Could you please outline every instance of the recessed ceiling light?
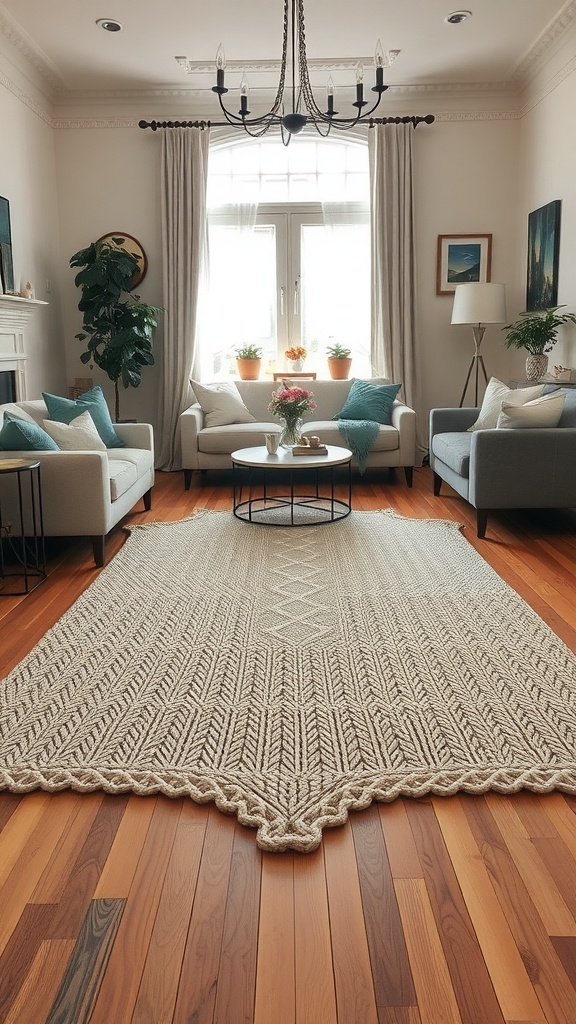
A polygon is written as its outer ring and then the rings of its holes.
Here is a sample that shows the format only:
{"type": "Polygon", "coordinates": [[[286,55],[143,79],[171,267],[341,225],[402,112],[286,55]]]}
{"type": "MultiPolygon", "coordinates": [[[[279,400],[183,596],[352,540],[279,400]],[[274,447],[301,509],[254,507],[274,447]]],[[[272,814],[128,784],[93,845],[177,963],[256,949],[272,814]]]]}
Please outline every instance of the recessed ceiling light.
{"type": "Polygon", "coordinates": [[[472,12],[465,10],[457,11],[450,14],[444,19],[446,23],[453,24],[459,24],[463,22],[472,16],[472,12]]]}
{"type": "Polygon", "coordinates": [[[96,24],[104,30],[111,32],[118,32],[122,30],[122,26],[117,20],[106,18],[96,20],[96,24]]]}

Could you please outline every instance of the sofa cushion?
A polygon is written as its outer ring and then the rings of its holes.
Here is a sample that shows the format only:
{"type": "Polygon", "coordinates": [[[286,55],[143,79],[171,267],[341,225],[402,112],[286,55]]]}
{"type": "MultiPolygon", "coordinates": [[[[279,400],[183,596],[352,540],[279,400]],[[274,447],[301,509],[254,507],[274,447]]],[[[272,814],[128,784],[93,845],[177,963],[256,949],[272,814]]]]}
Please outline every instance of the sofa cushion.
{"type": "Polygon", "coordinates": [[[102,440],[107,448],[124,447],[124,443],[114,429],[106,401],[100,386],[96,386],[74,400],[46,393],[42,394],[48,410],[49,418],[64,423],[69,423],[80,414],[86,411],[90,413],[102,440]]]}
{"type": "Polygon", "coordinates": [[[512,405],[502,401],[501,413],[498,418],[497,429],[539,428],[556,427],[561,417],[565,401],[565,395],[561,394],[555,395],[546,395],[519,406],[512,405]]]}
{"type": "Polygon", "coordinates": [[[220,454],[227,454],[245,447],[265,445],[264,434],[280,428],[280,423],[273,421],[263,421],[236,425],[225,425],[209,428],[203,428],[198,434],[198,450],[203,453],[220,454]]]}
{"type": "Polygon", "coordinates": [[[109,471],[111,500],[114,501],[121,496],[153,466],[153,453],[146,449],[125,448],[121,450],[108,450],[107,454],[109,471]]]}
{"type": "Polygon", "coordinates": [[[537,385],[533,387],[518,389],[511,389],[496,378],[492,377],[487,386],[478,418],[468,429],[470,432],[482,429],[492,429],[496,428],[501,409],[502,402],[517,406],[540,397],[544,391],[545,385],[537,385]]]}
{"type": "Polygon", "coordinates": [[[558,425],[560,427],[576,427],[576,388],[572,389],[566,389],[559,392],[565,395],[565,401],[563,410],[558,425]]]}
{"type": "Polygon", "coordinates": [[[31,419],[23,419],[5,410],[3,423],[0,433],[0,450],[9,451],[25,451],[58,450],[58,445],[46,431],[31,419]]]}
{"type": "Polygon", "coordinates": [[[43,425],[45,430],[61,450],[68,451],[106,450],[106,447],[99,434],[90,413],[86,411],[75,418],[69,423],[62,423],[55,420],[44,420],[43,425]]]}
{"type": "Polygon", "coordinates": [[[394,401],[402,384],[375,385],[362,380],[354,379],[351,384],[348,396],[341,410],[337,413],[335,419],[369,420],[384,424],[391,425],[391,414],[394,401]]]}
{"type": "Polygon", "coordinates": [[[440,433],[433,436],[432,441],[432,449],[433,455],[460,476],[468,478],[469,472],[471,437],[470,431],[458,432],[440,433]]]}
{"type": "Polygon", "coordinates": [[[236,385],[233,381],[223,381],[208,385],[203,385],[194,380],[190,381],[198,402],[201,406],[204,414],[204,426],[213,427],[232,424],[254,422],[256,418],[249,411],[244,403],[236,385]]]}

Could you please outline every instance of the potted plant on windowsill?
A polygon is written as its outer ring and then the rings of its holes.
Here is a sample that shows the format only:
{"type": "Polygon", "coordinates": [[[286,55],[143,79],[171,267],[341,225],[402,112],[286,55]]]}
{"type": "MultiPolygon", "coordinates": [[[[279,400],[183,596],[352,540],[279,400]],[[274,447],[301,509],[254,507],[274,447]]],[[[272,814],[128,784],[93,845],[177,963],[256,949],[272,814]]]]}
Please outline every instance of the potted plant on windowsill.
{"type": "Polygon", "coordinates": [[[115,420],[119,421],[119,384],[126,388],[140,386],[142,367],[154,364],[152,345],[160,309],[141,301],[139,295],[129,295],[134,277],[139,268],[140,257],[122,247],[123,238],[119,236],[111,241],[101,240],[74,254],[70,259],[70,266],[83,268],[76,274],[75,283],[81,290],[81,298],[78,307],[83,315],[83,331],[74,337],[85,343],[87,350],[79,356],[83,363],[97,364],[115,384],[115,420]]]}
{"type": "Polygon", "coordinates": [[[524,311],[516,322],[505,326],[503,330],[507,332],[505,340],[506,347],[510,348],[525,349],[529,354],[526,359],[526,379],[531,380],[538,380],[547,372],[548,364],[548,356],[557,340],[557,333],[560,326],[568,322],[576,324],[576,314],[572,313],[559,314],[558,310],[565,307],[558,306],[534,312],[524,311]]]}
{"type": "Polygon", "coordinates": [[[238,374],[242,380],[258,380],[260,373],[262,348],[255,345],[245,345],[236,349],[236,359],[238,374]]]}
{"type": "Polygon", "coordinates": [[[350,349],[338,344],[335,344],[327,348],[327,360],[329,373],[332,379],[343,380],[348,378],[352,362],[351,353],[350,349]]]}

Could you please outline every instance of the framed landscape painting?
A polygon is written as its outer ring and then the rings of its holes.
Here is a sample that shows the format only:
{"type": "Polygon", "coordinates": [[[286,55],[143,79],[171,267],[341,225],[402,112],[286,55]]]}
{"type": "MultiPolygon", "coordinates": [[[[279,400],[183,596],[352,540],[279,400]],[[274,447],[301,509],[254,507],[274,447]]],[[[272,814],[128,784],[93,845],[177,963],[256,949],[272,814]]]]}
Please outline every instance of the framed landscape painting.
{"type": "Polygon", "coordinates": [[[457,284],[473,282],[490,282],[492,234],[473,235],[469,234],[458,234],[456,235],[439,235],[437,251],[437,281],[436,294],[441,295],[453,294],[457,284]]]}
{"type": "Polygon", "coordinates": [[[557,306],[560,232],[561,200],[555,200],[530,213],[528,217],[528,239],[526,305],[526,311],[537,311],[557,306]]]}

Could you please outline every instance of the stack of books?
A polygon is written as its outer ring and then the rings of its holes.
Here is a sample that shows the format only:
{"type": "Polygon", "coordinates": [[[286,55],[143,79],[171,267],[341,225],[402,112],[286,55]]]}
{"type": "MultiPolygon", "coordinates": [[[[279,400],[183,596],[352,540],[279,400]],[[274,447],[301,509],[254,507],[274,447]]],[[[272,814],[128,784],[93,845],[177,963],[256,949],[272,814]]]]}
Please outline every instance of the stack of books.
{"type": "Polygon", "coordinates": [[[293,455],[298,456],[310,456],[327,455],[328,451],[327,447],[325,445],[321,445],[314,447],[307,445],[297,445],[292,448],[293,455]]]}

